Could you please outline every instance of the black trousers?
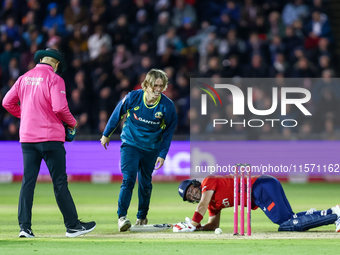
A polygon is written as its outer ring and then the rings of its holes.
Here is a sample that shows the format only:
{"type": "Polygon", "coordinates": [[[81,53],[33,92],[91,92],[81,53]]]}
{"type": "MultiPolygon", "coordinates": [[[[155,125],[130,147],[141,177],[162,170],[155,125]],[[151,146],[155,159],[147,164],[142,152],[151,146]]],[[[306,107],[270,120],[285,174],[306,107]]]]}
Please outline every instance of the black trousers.
{"type": "Polygon", "coordinates": [[[52,179],[56,201],[63,216],[66,228],[72,228],[79,223],[76,208],[68,188],[66,169],[66,159],[65,157],[66,153],[63,142],[51,141],[50,142],[32,143],[23,143],[21,144],[23,155],[24,171],[19,201],[18,214],[18,218],[20,227],[25,229],[31,227],[32,210],[34,193],[36,182],[39,172],[42,159],[45,161],[50,173],[52,179]]]}

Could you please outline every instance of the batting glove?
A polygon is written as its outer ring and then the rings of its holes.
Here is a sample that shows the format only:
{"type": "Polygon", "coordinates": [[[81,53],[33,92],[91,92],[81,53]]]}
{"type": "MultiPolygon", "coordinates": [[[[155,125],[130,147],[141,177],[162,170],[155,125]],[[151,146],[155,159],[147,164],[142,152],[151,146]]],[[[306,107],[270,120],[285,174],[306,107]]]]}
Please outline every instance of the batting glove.
{"type": "Polygon", "coordinates": [[[174,224],[173,231],[174,232],[192,232],[196,230],[196,227],[191,224],[191,222],[190,218],[186,217],[186,222],[180,222],[175,225],[174,224]]]}

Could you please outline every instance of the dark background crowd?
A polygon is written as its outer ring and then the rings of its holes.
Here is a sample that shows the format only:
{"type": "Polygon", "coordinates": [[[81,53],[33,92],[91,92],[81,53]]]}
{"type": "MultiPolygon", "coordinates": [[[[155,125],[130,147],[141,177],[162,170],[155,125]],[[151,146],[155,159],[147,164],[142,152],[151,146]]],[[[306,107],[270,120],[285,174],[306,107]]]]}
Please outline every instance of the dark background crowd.
{"type": "MultiPolygon", "coordinates": [[[[20,75],[34,67],[33,55],[37,50],[49,47],[61,50],[65,55],[69,67],[62,76],[66,83],[69,108],[78,121],[77,135],[93,136],[101,134],[117,102],[133,89],[138,89],[146,74],[152,68],[162,69],[167,73],[170,83],[165,94],[173,100],[176,106],[179,120],[175,135],[188,135],[190,131],[190,78],[196,77],[213,78],[223,77],[272,78],[313,78],[322,77],[326,79],[336,76],[334,50],[335,40],[332,35],[327,1],[317,0],[128,0],[80,0],[58,1],[20,0],[2,0],[0,8],[0,100],[4,96],[20,75]]],[[[297,130],[288,132],[304,132],[308,133],[334,131],[340,126],[337,114],[340,95],[339,84],[332,83],[327,85],[314,84],[309,88],[316,97],[312,99],[317,116],[321,116],[325,124],[315,125],[309,120],[297,130]]],[[[18,140],[19,120],[13,117],[0,106],[0,140],[18,140]]],[[[259,104],[270,105],[271,95],[267,90],[259,87],[254,99],[259,104]]],[[[281,129],[267,132],[276,132],[285,136],[286,129],[281,129]]],[[[246,129],[230,132],[234,134],[246,132],[246,129]]]]}

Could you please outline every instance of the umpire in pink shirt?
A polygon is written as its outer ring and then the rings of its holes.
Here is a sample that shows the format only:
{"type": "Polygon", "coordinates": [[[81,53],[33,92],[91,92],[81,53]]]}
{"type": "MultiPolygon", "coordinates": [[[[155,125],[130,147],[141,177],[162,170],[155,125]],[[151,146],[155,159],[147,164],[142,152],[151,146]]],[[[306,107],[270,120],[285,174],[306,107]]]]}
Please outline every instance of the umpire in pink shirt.
{"type": "Polygon", "coordinates": [[[67,65],[60,51],[49,48],[45,50],[40,50],[35,53],[34,60],[37,65],[31,70],[19,77],[15,83],[5,96],[2,103],[3,107],[14,116],[21,119],[19,135],[23,154],[24,167],[24,171],[19,201],[18,216],[20,231],[19,237],[34,237],[31,227],[32,210],[34,191],[42,159],[45,161],[50,173],[53,182],[55,197],[60,210],[63,216],[66,229],[66,236],[71,237],[75,237],[92,231],[96,226],[95,222],[83,222],[79,221],[77,211],[68,187],[66,168],[66,161],[65,157],[66,153],[64,146],[65,138],[65,133],[64,122],[70,131],[74,130],[77,124],[76,120],[69,111],[67,100],[64,80],[57,74],[66,71],[67,65]]]}

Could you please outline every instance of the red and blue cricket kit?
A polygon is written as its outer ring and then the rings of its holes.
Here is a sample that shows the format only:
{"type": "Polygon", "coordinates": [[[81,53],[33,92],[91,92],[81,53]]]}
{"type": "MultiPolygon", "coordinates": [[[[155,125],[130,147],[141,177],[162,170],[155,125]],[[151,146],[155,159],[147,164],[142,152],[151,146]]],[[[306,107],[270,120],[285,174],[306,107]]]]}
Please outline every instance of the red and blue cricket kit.
{"type": "MultiPolygon", "coordinates": [[[[272,222],[279,224],[289,219],[294,214],[287,199],[280,183],[276,178],[269,176],[251,177],[252,191],[252,209],[254,210],[259,207],[264,211],[268,218],[272,220],[272,222]]],[[[208,190],[213,190],[215,191],[208,207],[210,217],[219,213],[221,209],[234,206],[234,181],[233,176],[212,176],[204,179],[201,185],[202,193],[208,190]]],[[[240,204],[240,186],[239,188],[239,206],[240,204]]],[[[246,194],[247,185],[245,185],[245,194],[246,194]]],[[[245,206],[247,197],[245,196],[245,206]]]]}
{"type": "Polygon", "coordinates": [[[337,214],[332,214],[332,209],[328,209],[320,211],[312,210],[300,212],[295,214],[292,209],[285,194],[281,184],[276,178],[266,175],[261,175],[253,185],[253,190],[252,194],[255,204],[262,209],[262,210],[272,222],[280,225],[278,231],[305,231],[317,227],[332,224],[337,220],[337,214]]]}
{"type": "Polygon", "coordinates": [[[294,213],[288,201],[281,184],[277,179],[271,176],[265,175],[261,175],[253,185],[252,193],[252,197],[255,204],[262,209],[262,210],[273,223],[280,224],[286,221],[292,217],[294,213]]]}
{"type": "Polygon", "coordinates": [[[130,204],[132,193],[136,180],[137,172],[138,174],[139,191],[138,189],[139,204],[137,216],[138,219],[145,219],[148,212],[152,188],[151,180],[157,157],[166,158],[177,123],[177,116],[174,104],[169,98],[162,94],[153,105],[146,105],[145,93],[142,89],[131,92],[122,99],[116,107],[109,120],[103,133],[104,136],[109,137],[116,129],[125,114],[127,117],[121,133],[122,146],[121,147],[121,169],[123,176],[123,181],[120,192],[118,204],[118,217],[126,216],[130,204]]]}
{"type": "MultiPolygon", "coordinates": [[[[265,214],[272,222],[280,225],[279,231],[304,231],[316,227],[335,223],[337,215],[333,213],[331,209],[320,211],[308,211],[300,212],[295,214],[292,209],[280,182],[274,177],[266,175],[262,175],[262,176],[251,178],[252,188],[252,210],[257,209],[259,206],[265,214]]],[[[201,185],[202,193],[206,192],[208,190],[214,190],[214,193],[208,207],[209,216],[217,215],[221,209],[234,206],[233,191],[234,193],[234,183],[233,176],[209,176],[203,180],[201,185]]],[[[246,204],[246,195],[245,197],[245,206],[246,204]]],[[[245,186],[245,194],[247,188],[245,186]]]]}
{"type": "MultiPolygon", "coordinates": [[[[215,191],[209,204],[208,208],[209,216],[213,216],[218,214],[222,209],[234,206],[234,181],[233,176],[229,175],[230,176],[210,176],[204,179],[201,184],[201,189],[203,193],[209,190],[213,190],[215,191]]],[[[255,177],[251,179],[252,186],[257,178],[255,177]]],[[[252,202],[252,210],[257,208],[252,202]]],[[[245,195],[245,205],[247,204],[245,195]]],[[[245,186],[245,193],[246,191],[246,184],[245,186]]],[[[238,200],[240,204],[240,199],[238,199],[238,200]]],[[[240,196],[240,192],[239,194],[238,196],[240,196]]]]}

